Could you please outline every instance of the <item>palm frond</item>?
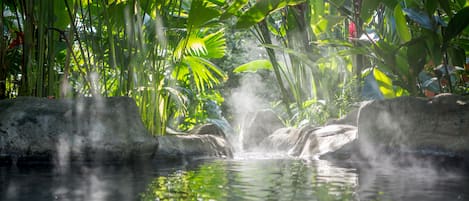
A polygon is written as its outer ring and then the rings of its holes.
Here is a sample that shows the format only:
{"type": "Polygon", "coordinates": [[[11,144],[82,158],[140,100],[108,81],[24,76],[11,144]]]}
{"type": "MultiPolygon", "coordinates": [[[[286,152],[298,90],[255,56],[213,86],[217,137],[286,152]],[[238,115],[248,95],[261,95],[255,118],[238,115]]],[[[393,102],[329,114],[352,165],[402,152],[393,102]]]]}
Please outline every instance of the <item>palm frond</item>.
{"type": "Polygon", "coordinates": [[[225,56],[226,50],[226,41],[224,33],[224,30],[220,30],[220,31],[210,34],[204,37],[203,39],[205,43],[206,55],[200,55],[206,58],[221,58],[225,56]]]}
{"type": "Polygon", "coordinates": [[[191,80],[195,85],[197,90],[201,92],[208,88],[212,88],[216,85],[219,84],[227,79],[227,75],[220,69],[215,65],[209,61],[201,57],[193,56],[186,56],[182,62],[184,64],[183,66],[187,67],[191,73],[191,80]]]}

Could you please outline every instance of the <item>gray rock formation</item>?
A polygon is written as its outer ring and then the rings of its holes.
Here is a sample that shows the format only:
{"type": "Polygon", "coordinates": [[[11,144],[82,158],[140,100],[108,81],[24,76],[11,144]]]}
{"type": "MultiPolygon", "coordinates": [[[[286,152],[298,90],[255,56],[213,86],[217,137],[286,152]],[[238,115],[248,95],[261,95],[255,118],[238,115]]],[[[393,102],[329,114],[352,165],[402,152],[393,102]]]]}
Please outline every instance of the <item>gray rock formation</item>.
{"type": "Polygon", "coordinates": [[[72,161],[110,161],[134,159],[138,157],[149,158],[154,155],[158,145],[157,140],[149,134],[142,122],[137,106],[131,98],[125,97],[102,98],[96,99],[92,98],[53,100],[43,98],[19,97],[20,98],[0,101],[0,154],[4,160],[9,160],[21,162],[43,161],[63,164],[72,161]]]}
{"type": "Polygon", "coordinates": [[[305,133],[298,138],[297,142],[289,151],[289,155],[296,156],[303,158],[318,158],[322,155],[327,153],[334,152],[339,149],[355,140],[357,137],[357,129],[355,126],[347,125],[334,124],[322,127],[316,128],[305,133]]]}
{"type": "Polygon", "coordinates": [[[346,115],[339,119],[335,119],[328,122],[327,125],[336,124],[343,124],[357,126],[357,120],[359,109],[360,108],[354,108],[346,114],[346,115]]]}
{"type": "Polygon", "coordinates": [[[427,99],[412,97],[403,97],[387,100],[369,102],[362,107],[359,113],[358,122],[358,140],[361,151],[366,157],[376,157],[376,154],[386,150],[405,152],[419,152],[423,154],[442,154],[459,155],[463,156],[469,153],[469,101],[466,97],[444,94],[431,99],[427,99]]]}
{"type": "Polygon", "coordinates": [[[260,145],[261,148],[266,151],[283,152],[287,152],[295,146],[298,142],[304,135],[308,135],[315,130],[320,128],[318,127],[314,127],[307,125],[309,126],[304,126],[300,128],[287,127],[278,129],[275,131],[261,142],[260,145]]]}
{"type": "Polygon", "coordinates": [[[214,124],[205,124],[196,127],[187,134],[181,134],[171,135],[173,134],[158,137],[159,147],[157,156],[163,158],[197,157],[205,158],[210,157],[220,157],[224,158],[226,157],[230,158],[233,156],[231,146],[225,137],[225,135],[221,128],[220,128],[214,124]]]}
{"type": "Polygon", "coordinates": [[[219,137],[226,138],[226,136],[224,132],[221,128],[216,125],[212,123],[206,123],[208,124],[204,124],[196,126],[191,130],[190,129],[189,134],[197,135],[208,134],[214,135],[219,137]]]}
{"type": "Polygon", "coordinates": [[[298,129],[296,128],[281,128],[277,130],[271,135],[266,138],[261,144],[262,149],[269,151],[284,152],[291,156],[303,158],[317,158],[324,154],[335,151],[356,139],[357,128],[355,126],[334,124],[321,127],[304,126],[298,129]]]}
{"type": "Polygon", "coordinates": [[[275,113],[271,110],[262,110],[256,112],[247,118],[246,124],[244,125],[240,135],[241,135],[241,140],[242,150],[247,151],[252,150],[259,147],[261,142],[270,135],[276,130],[285,126],[275,113]]]}

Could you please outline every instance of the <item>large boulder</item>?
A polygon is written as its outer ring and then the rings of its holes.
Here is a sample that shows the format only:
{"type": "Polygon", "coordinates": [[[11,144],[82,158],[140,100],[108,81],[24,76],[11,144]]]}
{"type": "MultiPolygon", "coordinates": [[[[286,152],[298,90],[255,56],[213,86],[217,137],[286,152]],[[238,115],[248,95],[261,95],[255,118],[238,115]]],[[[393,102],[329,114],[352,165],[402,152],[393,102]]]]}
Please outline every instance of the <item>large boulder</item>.
{"type": "Polygon", "coordinates": [[[419,98],[413,97],[401,97],[393,99],[376,101],[372,101],[362,106],[358,118],[358,140],[361,151],[367,158],[374,157],[384,151],[389,152],[411,152],[423,154],[427,154],[467,156],[469,152],[469,102],[467,97],[446,94],[430,99],[419,98]]]}
{"type": "Polygon", "coordinates": [[[261,142],[275,131],[280,128],[284,127],[283,123],[275,113],[271,110],[260,110],[246,117],[246,123],[244,124],[240,135],[242,148],[245,151],[249,151],[260,147],[261,142]]]}
{"type": "Polygon", "coordinates": [[[260,148],[266,151],[283,152],[287,152],[295,146],[298,142],[304,135],[308,135],[315,130],[320,128],[318,127],[314,127],[307,125],[300,128],[288,127],[280,128],[275,131],[270,135],[263,140],[260,144],[260,148]]]}
{"type": "Polygon", "coordinates": [[[0,155],[4,162],[12,161],[20,163],[39,162],[67,163],[71,161],[117,161],[141,158],[149,158],[155,154],[158,146],[157,139],[151,136],[143,124],[137,107],[133,99],[126,97],[69,99],[52,100],[43,98],[19,97],[19,98],[0,101],[0,155]]]}
{"type": "Polygon", "coordinates": [[[213,157],[228,158],[232,158],[232,149],[230,144],[226,138],[223,130],[214,124],[209,123],[197,126],[187,134],[171,134],[158,137],[159,145],[157,157],[165,159],[175,158],[176,159],[188,157],[213,158],[213,157]]]}
{"type": "Polygon", "coordinates": [[[349,125],[334,124],[309,130],[309,132],[306,132],[298,138],[297,142],[289,151],[289,155],[296,156],[302,158],[318,158],[322,155],[329,153],[334,152],[340,149],[344,146],[354,141],[357,137],[357,127],[349,125]]]}
{"type": "Polygon", "coordinates": [[[215,124],[211,123],[207,123],[205,124],[199,125],[194,127],[193,129],[189,131],[189,134],[197,135],[208,134],[224,138],[226,138],[226,135],[222,128],[221,128],[215,124]]]}
{"type": "Polygon", "coordinates": [[[350,143],[356,139],[357,128],[355,126],[334,124],[335,125],[329,125],[322,127],[304,126],[300,128],[281,128],[277,130],[271,135],[266,138],[261,144],[261,148],[266,151],[283,152],[291,156],[303,158],[317,158],[324,154],[337,151],[345,145],[350,143]]]}

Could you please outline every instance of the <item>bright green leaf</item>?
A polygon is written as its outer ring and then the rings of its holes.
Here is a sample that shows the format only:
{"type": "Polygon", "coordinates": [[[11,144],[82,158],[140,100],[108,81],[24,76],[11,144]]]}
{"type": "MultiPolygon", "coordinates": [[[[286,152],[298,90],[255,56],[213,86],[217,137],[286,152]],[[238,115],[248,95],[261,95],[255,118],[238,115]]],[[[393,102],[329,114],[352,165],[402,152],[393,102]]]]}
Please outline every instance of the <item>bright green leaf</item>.
{"type": "Polygon", "coordinates": [[[448,24],[448,26],[445,30],[443,36],[444,44],[446,43],[458,35],[468,26],[469,26],[469,7],[465,7],[456,13],[453,18],[451,18],[448,24]]]}
{"type": "MultiPolygon", "coordinates": [[[[63,1],[53,1],[54,5],[54,12],[55,18],[54,27],[62,30],[66,29],[66,28],[70,23],[70,18],[66,9],[65,2],[63,1]]],[[[72,2],[68,2],[70,6],[70,4],[72,2]]]]}
{"type": "Polygon", "coordinates": [[[411,40],[412,37],[411,34],[410,30],[407,24],[407,22],[402,9],[400,5],[398,3],[394,9],[394,17],[395,19],[397,32],[401,40],[401,42],[405,43],[411,40]]]}
{"type": "Polygon", "coordinates": [[[198,28],[202,27],[207,24],[211,21],[214,20],[221,15],[221,11],[217,10],[215,6],[217,6],[215,4],[201,0],[196,0],[192,1],[191,7],[188,18],[188,27],[191,28],[198,28]]]}
{"type": "Polygon", "coordinates": [[[256,61],[252,61],[239,66],[234,69],[233,72],[237,73],[250,72],[256,72],[259,70],[272,70],[273,68],[271,62],[268,60],[254,60],[256,61]]]}
{"type": "Polygon", "coordinates": [[[193,81],[198,91],[201,92],[208,88],[212,88],[216,85],[227,79],[227,77],[225,73],[211,62],[203,58],[194,56],[186,56],[183,60],[184,66],[188,67],[190,72],[191,72],[193,81]]]}
{"type": "Polygon", "coordinates": [[[226,10],[221,17],[221,19],[225,19],[231,16],[236,15],[237,12],[241,12],[239,11],[245,6],[246,6],[249,1],[250,0],[234,0],[232,3],[226,10]]]}
{"type": "Polygon", "coordinates": [[[373,74],[377,83],[379,87],[380,92],[382,93],[385,98],[393,98],[396,96],[393,87],[392,80],[384,73],[378,69],[376,68],[373,69],[373,74]]]}
{"type": "Polygon", "coordinates": [[[276,11],[286,6],[291,5],[290,6],[299,4],[304,2],[306,0],[261,0],[263,1],[259,1],[250,8],[240,16],[236,25],[236,28],[241,28],[239,29],[248,28],[262,21],[265,17],[271,13],[276,11]]]}
{"type": "Polygon", "coordinates": [[[204,37],[203,39],[205,44],[206,52],[207,54],[202,57],[209,58],[221,58],[226,55],[225,54],[226,46],[226,41],[223,30],[210,34],[204,37]]]}
{"type": "Polygon", "coordinates": [[[376,11],[380,3],[380,1],[374,0],[363,0],[362,3],[360,14],[360,18],[364,21],[369,21],[369,20],[376,11]]]}

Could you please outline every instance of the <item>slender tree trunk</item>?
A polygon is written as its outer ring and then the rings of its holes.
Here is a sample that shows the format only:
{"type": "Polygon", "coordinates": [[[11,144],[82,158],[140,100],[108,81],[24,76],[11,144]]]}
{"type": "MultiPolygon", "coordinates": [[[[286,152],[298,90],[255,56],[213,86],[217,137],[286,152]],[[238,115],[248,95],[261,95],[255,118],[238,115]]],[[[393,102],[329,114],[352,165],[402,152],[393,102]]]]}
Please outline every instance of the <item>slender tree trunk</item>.
{"type": "MultiPolygon", "coordinates": [[[[282,80],[280,72],[280,66],[278,62],[277,61],[274,50],[271,48],[266,47],[266,50],[273,67],[275,76],[280,89],[282,94],[282,100],[285,106],[287,112],[290,117],[292,113],[289,106],[290,104],[290,99],[282,80]]],[[[259,23],[259,27],[265,44],[272,44],[269,31],[267,27],[267,24],[265,20],[259,23]]]]}
{"type": "MultiPolygon", "coordinates": [[[[7,97],[6,92],[6,86],[7,68],[8,68],[6,64],[5,63],[6,43],[6,41],[4,41],[4,36],[2,31],[0,38],[0,85],[0,100],[3,99],[5,99],[7,97]]],[[[4,25],[3,20],[4,14],[3,16],[4,6],[4,2],[2,1],[0,7],[1,5],[0,20],[0,27],[3,27],[4,25]]]]}
{"type": "MultiPolygon", "coordinates": [[[[354,21],[355,25],[356,33],[356,37],[359,38],[363,33],[362,27],[363,23],[363,22],[360,17],[360,15],[362,0],[353,0],[354,21]]],[[[361,71],[362,71],[365,64],[364,60],[364,56],[360,54],[357,54],[352,60],[355,71],[357,82],[357,88],[359,95],[361,92],[361,71]]],[[[354,41],[353,44],[356,48],[362,46],[356,41],[354,41]]]]}

